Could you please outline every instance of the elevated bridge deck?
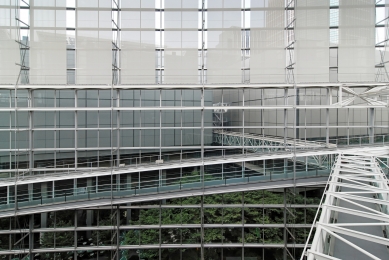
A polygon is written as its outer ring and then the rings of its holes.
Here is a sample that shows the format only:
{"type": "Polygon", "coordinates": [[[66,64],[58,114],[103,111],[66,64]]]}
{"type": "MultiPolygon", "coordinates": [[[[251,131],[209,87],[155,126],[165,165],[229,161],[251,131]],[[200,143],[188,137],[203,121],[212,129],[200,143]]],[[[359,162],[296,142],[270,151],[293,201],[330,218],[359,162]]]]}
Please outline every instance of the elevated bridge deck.
{"type": "Polygon", "coordinates": [[[95,207],[156,200],[205,195],[234,192],[256,190],[285,188],[289,187],[312,186],[321,186],[325,185],[328,179],[328,174],[324,173],[317,176],[301,175],[294,179],[292,174],[279,176],[279,178],[270,180],[271,178],[251,177],[227,179],[222,181],[211,181],[197,182],[156,187],[136,189],[130,187],[121,189],[115,187],[111,190],[106,189],[97,192],[93,192],[86,190],[82,192],[65,194],[52,198],[35,197],[25,201],[18,202],[17,205],[13,202],[6,204],[0,205],[0,218],[7,217],[47,212],[90,207],[95,207]]]}
{"type": "MultiPolygon", "coordinates": [[[[330,177],[325,194],[325,198],[318,209],[321,210],[320,219],[316,223],[316,230],[311,247],[312,248],[306,251],[306,256],[308,260],[339,259],[389,259],[389,240],[387,236],[389,229],[389,193],[388,180],[379,165],[375,157],[364,154],[360,155],[352,154],[339,155],[330,177]]],[[[301,259],[304,259],[305,255],[304,253],[301,259]]]]}
{"type": "MultiPolygon", "coordinates": [[[[298,169],[275,171],[271,168],[269,172],[259,172],[246,176],[242,170],[235,176],[224,176],[219,174],[190,176],[177,179],[159,179],[148,182],[133,182],[121,183],[114,182],[104,185],[96,185],[58,190],[54,192],[31,192],[20,194],[16,197],[10,194],[0,199],[0,217],[41,212],[64,209],[78,208],[143,201],[201,195],[206,194],[213,194],[248,190],[271,189],[298,186],[323,185],[331,169],[318,167],[311,169],[298,169]]],[[[22,184],[44,182],[104,175],[137,172],[144,170],[167,168],[176,167],[185,167],[180,163],[167,165],[146,165],[136,168],[117,169],[106,172],[77,172],[70,174],[66,174],[26,176],[21,179],[1,183],[16,187],[22,184]]],[[[227,163],[241,163],[264,159],[285,158],[292,158],[296,156],[304,156],[323,155],[323,152],[303,152],[299,153],[286,153],[261,155],[250,157],[244,156],[224,158],[213,158],[207,161],[186,162],[186,165],[193,165],[227,163]]],[[[350,153],[364,151],[378,154],[387,153],[387,147],[371,147],[357,150],[343,150],[350,153]]],[[[327,154],[336,154],[342,152],[341,150],[327,151],[327,154]]]]}

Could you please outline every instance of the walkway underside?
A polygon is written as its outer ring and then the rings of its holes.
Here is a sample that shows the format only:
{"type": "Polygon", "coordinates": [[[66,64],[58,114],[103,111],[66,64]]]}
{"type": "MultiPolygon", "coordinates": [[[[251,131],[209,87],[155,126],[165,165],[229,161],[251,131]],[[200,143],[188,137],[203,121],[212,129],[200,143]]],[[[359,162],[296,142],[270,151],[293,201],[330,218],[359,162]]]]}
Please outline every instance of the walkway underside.
{"type": "Polygon", "coordinates": [[[320,219],[316,224],[316,232],[312,244],[311,249],[307,251],[308,260],[337,259],[389,259],[389,251],[388,253],[389,241],[387,235],[389,231],[389,213],[388,209],[389,203],[388,199],[389,193],[388,180],[377,162],[384,163],[373,156],[355,153],[357,154],[343,154],[339,155],[330,177],[325,194],[325,199],[319,208],[321,211],[320,219]]]}
{"type": "MultiPolygon", "coordinates": [[[[69,252],[78,251],[76,252],[91,251],[98,251],[111,250],[113,251],[118,249],[121,250],[130,250],[153,249],[164,249],[181,248],[185,249],[190,248],[201,248],[202,244],[151,244],[149,245],[120,245],[119,247],[115,246],[86,246],[74,248],[74,247],[45,248],[43,249],[32,249],[31,253],[48,253],[69,252]]],[[[208,244],[204,243],[203,246],[205,248],[250,248],[283,248],[286,246],[283,244],[273,244],[251,243],[244,243],[246,244],[238,243],[212,243],[208,244]]],[[[8,250],[0,251],[0,255],[28,254],[31,250],[25,249],[27,250],[8,250]]],[[[305,244],[287,244],[286,247],[291,248],[303,248],[305,244]]]]}

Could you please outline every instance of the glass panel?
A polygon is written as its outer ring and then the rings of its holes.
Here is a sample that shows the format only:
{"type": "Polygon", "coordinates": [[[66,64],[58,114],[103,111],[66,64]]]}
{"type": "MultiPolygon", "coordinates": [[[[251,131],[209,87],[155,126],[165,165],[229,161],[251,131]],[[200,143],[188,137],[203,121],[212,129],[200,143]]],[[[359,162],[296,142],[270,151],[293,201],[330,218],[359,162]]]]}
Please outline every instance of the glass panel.
{"type": "Polygon", "coordinates": [[[208,1],[208,11],[207,15],[208,19],[207,44],[207,83],[242,83],[242,74],[241,70],[242,66],[241,43],[241,1],[235,1],[223,0],[221,1],[208,1]],[[228,5],[228,9],[222,9],[228,5]]]}
{"type": "Polygon", "coordinates": [[[339,61],[338,78],[340,82],[355,81],[375,81],[375,26],[375,1],[357,0],[344,0],[339,2],[339,46],[338,53],[339,61]]]}
{"type": "Polygon", "coordinates": [[[297,77],[297,82],[329,82],[329,9],[329,0],[310,1],[304,0],[298,2],[295,10],[297,19],[296,20],[295,34],[296,42],[295,48],[296,52],[296,69],[295,74],[297,77]]]}

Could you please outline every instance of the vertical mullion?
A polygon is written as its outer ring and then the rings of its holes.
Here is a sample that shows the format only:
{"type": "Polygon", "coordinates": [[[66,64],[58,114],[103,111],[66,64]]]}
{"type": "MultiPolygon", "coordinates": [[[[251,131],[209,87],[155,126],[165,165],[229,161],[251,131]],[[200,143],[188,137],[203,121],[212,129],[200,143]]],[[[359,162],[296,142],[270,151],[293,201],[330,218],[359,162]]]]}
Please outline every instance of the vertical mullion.
{"type": "MultiPolygon", "coordinates": [[[[202,166],[204,167],[204,133],[204,86],[201,90],[201,141],[201,152],[202,166]]],[[[201,173],[204,174],[204,173],[205,172],[201,173]]],[[[204,182],[204,179],[203,180],[204,182]]]]}
{"type": "Polygon", "coordinates": [[[205,56],[205,49],[204,51],[205,45],[205,6],[205,0],[202,0],[201,17],[202,17],[201,40],[201,58],[202,56],[201,63],[201,83],[204,87],[205,81],[205,72],[204,68],[205,60],[204,54],[205,56]]]}
{"type": "Polygon", "coordinates": [[[54,147],[55,151],[53,152],[54,158],[54,164],[53,162],[54,168],[56,168],[56,164],[57,146],[57,141],[56,143],[57,137],[57,123],[58,125],[57,118],[57,112],[58,114],[57,105],[57,94],[60,91],[56,90],[54,92],[54,105],[55,109],[54,114],[54,138],[54,147]]]}
{"type": "Polygon", "coordinates": [[[201,260],[205,260],[204,255],[204,195],[201,195],[201,260]]]}
{"type": "Polygon", "coordinates": [[[116,109],[117,107],[116,114],[116,154],[117,166],[121,165],[120,164],[120,131],[120,109],[120,90],[118,89],[116,89],[116,109]]]}
{"type": "Polygon", "coordinates": [[[160,60],[161,64],[160,71],[160,81],[159,79],[160,84],[163,84],[163,69],[163,57],[165,53],[163,46],[163,42],[162,41],[163,39],[162,34],[164,33],[162,29],[165,29],[163,28],[162,27],[162,23],[163,19],[162,18],[164,13],[163,8],[164,8],[163,3],[164,0],[160,0],[160,35],[159,33],[160,39],[159,38],[160,48],[160,60]]]}
{"type": "MultiPolygon", "coordinates": [[[[32,153],[33,145],[33,113],[35,113],[30,110],[28,112],[29,130],[28,129],[29,144],[29,152],[28,150],[29,158],[29,174],[31,175],[34,167],[33,156],[33,151],[32,153]]],[[[28,107],[32,108],[32,91],[30,88],[28,91],[28,107]]]]}
{"type": "Polygon", "coordinates": [[[77,246],[77,240],[78,242],[77,235],[77,228],[78,224],[77,217],[77,210],[75,210],[74,213],[74,249],[75,249],[73,253],[74,259],[77,260],[77,250],[76,252],[77,246]]]}
{"type": "MultiPolygon", "coordinates": [[[[329,143],[329,139],[330,135],[329,124],[330,123],[329,120],[330,112],[328,106],[326,109],[326,144],[328,147],[329,143]]],[[[327,105],[330,105],[330,92],[329,88],[326,88],[327,96],[326,94],[327,101],[327,105]]]]}
{"type": "Polygon", "coordinates": [[[159,260],[161,260],[162,256],[162,250],[161,246],[162,242],[162,226],[161,228],[162,222],[161,224],[162,220],[162,210],[161,206],[162,202],[160,199],[159,208],[159,260]]]}
{"type": "Polygon", "coordinates": [[[159,93],[159,108],[160,106],[159,113],[159,160],[163,159],[162,158],[162,108],[161,110],[162,104],[162,91],[160,88],[159,93]]]}
{"type": "MultiPolygon", "coordinates": [[[[78,113],[77,109],[78,105],[78,90],[75,90],[74,94],[75,100],[75,107],[76,109],[74,110],[75,116],[75,120],[74,124],[75,124],[74,136],[75,140],[74,139],[75,151],[74,168],[75,171],[77,168],[78,155],[77,146],[78,148],[77,142],[78,144],[77,138],[78,120],[78,113]]],[[[85,112],[86,114],[86,111],[85,112]]]]}
{"type": "Polygon", "coordinates": [[[241,199],[242,205],[241,212],[242,228],[241,232],[242,238],[242,259],[245,259],[244,248],[245,248],[244,244],[245,246],[245,234],[244,229],[245,219],[244,215],[245,217],[244,210],[244,192],[245,191],[241,192],[241,199]]]}
{"type": "MultiPolygon", "coordinates": [[[[139,149],[139,158],[138,163],[139,165],[142,161],[141,160],[142,151],[141,147],[142,139],[142,130],[143,129],[139,128],[139,139],[138,145],[139,149]]],[[[139,107],[140,105],[139,114],[139,127],[142,125],[142,108],[141,110],[142,102],[142,90],[139,90],[139,107]]],[[[138,175],[138,184],[139,190],[141,187],[141,174],[139,170],[138,175]]],[[[140,237],[139,238],[140,240],[140,237]]]]}

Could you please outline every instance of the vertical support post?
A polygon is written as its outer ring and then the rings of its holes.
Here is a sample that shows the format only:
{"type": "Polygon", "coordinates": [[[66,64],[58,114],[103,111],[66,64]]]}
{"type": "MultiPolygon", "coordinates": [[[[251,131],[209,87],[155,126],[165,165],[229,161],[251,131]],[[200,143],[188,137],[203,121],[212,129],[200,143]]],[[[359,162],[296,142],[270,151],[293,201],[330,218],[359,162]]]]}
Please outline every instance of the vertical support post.
{"type": "MultiPolygon", "coordinates": [[[[295,186],[296,182],[296,148],[297,130],[296,132],[297,126],[297,106],[296,106],[298,98],[296,94],[293,108],[294,112],[293,123],[293,136],[294,140],[293,147],[293,183],[295,186]]],[[[294,92],[297,93],[297,87],[295,83],[294,86],[294,92]]]]}
{"type": "MultiPolygon", "coordinates": [[[[261,131],[263,138],[265,134],[264,128],[265,122],[264,115],[264,111],[265,110],[261,109],[261,127],[262,125],[261,131]]],[[[265,89],[261,88],[261,104],[260,104],[262,108],[265,104],[264,98],[265,100],[264,94],[264,90],[265,89]]],[[[264,148],[262,148],[262,152],[264,152],[264,148]]],[[[263,146],[263,141],[262,144],[263,146]]]]}
{"type": "Polygon", "coordinates": [[[286,200],[286,188],[284,188],[283,191],[284,210],[283,215],[283,222],[284,226],[283,235],[284,242],[283,259],[286,260],[287,258],[287,229],[286,231],[287,225],[286,227],[287,221],[287,217],[286,200]]]}
{"type": "Polygon", "coordinates": [[[368,108],[368,113],[369,111],[368,118],[368,123],[369,127],[368,129],[369,139],[369,143],[372,144],[374,143],[374,136],[375,114],[375,108],[368,108]]]}
{"type": "Polygon", "coordinates": [[[34,235],[33,231],[34,225],[34,214],[30,214],[32,215],[29,215],[29,247],[29,259],[34,259],[34,254],[32,252],[34,248],[34,235]]]}
{"type": "MultiPolygon", "coordinates": [[[[351,144],[350,143],[350,127],[349,129],[350,121],[350,110],[351,109],[347,108],[347,145],[351,144]]],[[[339,119],[337,123],[339,126],[339,119]]]]}
{"type": "Polygon", "coordinates": [[[328,97],[328,105],[331,106],[333,102],[332,101],[332,87],[328,87],[327,89],[328,93],[327,91],[328,97]]]}
{"type": "Polygon", "coordinates": [[[55,195],[55,181],[52,181],[52,198],[54,201],[55,195]]]}
{"type": "Polygon", "coordinates": [[[7,198],[7,204],[10,204],[10,186],[7,186],[7,192],[6,190],[7,194],[6,196],[7,198]]]}
{"type": "MultiPolygon", "coordinates": [[[[121,165],[120,164],[120,126],[120,109],[117,110],[116,113],[116,124],[117,122],[116,129],[117,127],[116,134],[116,154],[117,166],[121,165]]],[[[116,91],[116,107],[118,108],[120,107],[120,91],[118,88],[116,91]]],[[[119,69],[118,72],[116,73],[119,73],[119,69]]]]}
{"type": "Polygon", "coordinates": [[[201,50],[201,58],[202,56],[201,65],[201,82],[203,85],[203,87],[206,82],[205,83],[204,66],[205,62],[204,58],[205,36],[205,0],[202,0],[202,10],[201,8],[202,16],[202,21],[201,38],[202,43],[201,50]]]}
{"type": "Polygon", "coordinates": [[[264,158],[263,163],[263,173],[266,177],[266,161],[264,158]]]}
{"type": "MultiPolygon", "coordinates": [[[[31,176],[32,172],[33,167],[34,169],[33,154],[32,150],[33,148],[33,136],[32,132],[33,124],[33,111],[28,111],[29,130],[28,134],[29,138],[29,149],[28,153],[29,159],[28,157],[29,163],[29,173],[31,176]]],[[[28,91],[28,105],[30,108],[34,106],[33,105],[32,91],[30,88],[28,91]]]]}
{"type": "Polygon", "coordinates": [[[202,164],[200,167],[200,171],[201,177],[202,187],[204,187],[204,159],[205,161],[204,154],[204,88],[205,87],[201,88],[201,141],[201,158],[202,164]]]}
{"type": "Polygon", "coordinates": [[[73,256],[74,254],[74,260],[77,260],[77,241],[78,243],[77,231],[78,223],[77,218],[78,220],[77,215],[77,210],[75,210],[74,213],[74,228],[75,226],[74,233],[74,244],[75,250],[73,256]]]}
{"type": "Polygon", "coordinates": [[[30,183],[28,185],[28,193],[29,201],[33,201],[33,185],[34,184],[30,183]]]}
{"type": "Polygon", "coordinates": [[[160,199],[159,210],[159,238],[159,260],[161,260],[162,256],[162,251],[161,247],[162,241],[162,226],[161,228],[162,222],[161,224],[162,220],[162,210],[161,206],[162,202],[160,199]]]}
{"type": "MultiPolygon", "coordinates": [[[[329,138],[330,134],[329,127],[329,117],[330,111],[329,113],[329,108],[326,108],[326,144],[328,147],[329,143],[329,138]]],[[[326,94],[327,98],[327,105],[330,105],[331,101],[330,102],[331,97],[330,99],[331,96],[329,88],[326,89],[327,95],[326,94]]]]}
{"type": "Polygon", "coordinates": [[[78,195],[77,192],[77,178],[75,178],[73,182],[73,196],[77,196],[78,195]]]}
{"type": "MultiPolygon", "coordinates": [[[[41,217],[40,229],[41,228],[46,228],[47,226],[47,217],[48,213],[46,212],[42,212],[44,213],[40,213],[41,217]]],[[[46,192],[43,190],[47,190],[47,183],[42,183],[41,186],[41,194],[42,192],[41,196],[45,196],[45,194],[47,198],[47,192],[46,192]]],[[[40,233],[40,238],[42,235],[42,233],[40,233]]]]}
{"type": "MultiPolygon", "coordinates": [[[[77,108],[74,112],[75,114],[75,123],[74,121],[75,128],[75,132],[74,136],[75,138],[74,143],[75,147],[74,170],[77,170],[78,155],[77,148],[78,147],[77,142],[77,136],[78,130],[77,132],[78,124],[78,115],[77,108]]],[[[78,90],[75,90],[75,109],[78,105],[78,90]]]]}
{"type": "Polygon", "coordinates": [[[119,260],[120,258],[120,252],[119,248],[120,244],[120,234],[119,230],[120,224],[120,207],[118,204],[116,209],[117,211],[116,217],[117,215],[116,222],[116,241],[116,251],[117,249],[116,256],[116,260],[119,260]]]}
{"type": "Polygon", "coordinates": [[[342,101],[343,103],[342,96],[343,93],[342,88],[344,86],[340,85],[338,91],[338,102],[339,106],[342,106],[342,101]]]}
{"type": "MultiPolygon", "coordinates": [[[[92,191],[93,187],[93,185],[92,178],[94,177],[91,177],[87,178],[86,182],[87,190],[88,192],[92,191]]],[[[97,194],[98,181],[97,177],[96,178],[95,191],[97,194]]]]}
{"type": "MultiPolygon", "coordinates": [[[[284,121],[283,125],[284,127],[284,149],[286,149],[287,143],[287,134],[288,136],[287,129],[287,110],[285,107],[283,112],[284,121]]],[[[284,106],[287,106],[288,104],[288,89],[286,88],[284,88],[284,106]]]]}
{"type": "MultiPolygon", "coordinates": [[[[244,111],[245,103],[245,89],[243,89],[242,102],[242,153],[244,156],[245,152],[245,109],[244,111]]],[[[243,161],[242,164],[242,178],[246,177],[245,176],[245,161],[243,161]]],[[[243,72],[244,74],[244,71],[243,72]]]]}
{"type": "MultiPolygon", "coordinates": [[[[87,209],[86,212],[86,223],[87,227],[91,227],[92,225],[93,214],[93,210],[91,210],[87,209]]],[[[91,237],[91,232],[89,229],[87,232],[87,236],[88,238],[91,237]]]]}
{"type": "Polygon", "coordinates": [[[14,208],[16,212],[18,209],[18,185],[15,184],[14,187],[14,206],[15,206],[14,208]]]}
{"type": "Polygon", "coordinates": [[[162,109],[161,111],[162,103],[162,90],[159,90],[159,108],[160,106],[159,115],[159,160],[163,159],[162,158],[162,109]]]}
{"type": "Polygon", "coordinates": [[[243,91],[242,100],[242,153],[244,156],[245,152],[245,108],[244,110],[245,104],[245,89],[241,90],[243,91]]]}
{"type": "Polygon", "coordinates": [[[242,233],[241,231],[242,239],[242,259],[245,259],[244,249],[245,247],[244,248],[245,242],[245,237],[244,226],[245,222],[244,205],[244,190],[241,194],[242,198],[241,196],[242,206],[241,212],[242,222],[242,233]]]}
{"type": "Polygon", "coordinates": [[[166,186],[166,182],[167,178],[166,173],[167,175],[166,170],[160,170],[161,172],[161,179],[160,186],[166,186]]]}
{"type": "Polygon", "coordinates": [[[204,255],[204,195],[201,195],[201,256],[201,260],[205,260],[204,255]]]}

